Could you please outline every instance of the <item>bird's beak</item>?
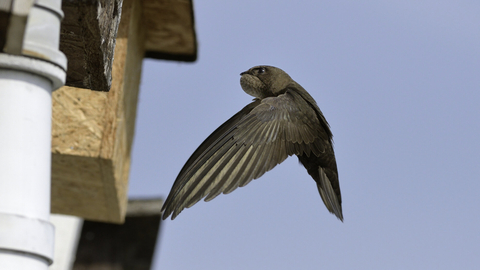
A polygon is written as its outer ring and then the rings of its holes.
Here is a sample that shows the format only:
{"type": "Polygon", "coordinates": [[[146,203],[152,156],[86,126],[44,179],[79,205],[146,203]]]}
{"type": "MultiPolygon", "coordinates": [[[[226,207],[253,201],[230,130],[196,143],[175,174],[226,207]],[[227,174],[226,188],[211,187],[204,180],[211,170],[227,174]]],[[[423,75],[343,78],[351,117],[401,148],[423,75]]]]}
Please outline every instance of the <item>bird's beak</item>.
{"type": "Polygon", "coordinates": [[[245,74],[248,74],[248,71],[245,71],[239,74],[242,76],[245,74]]]}

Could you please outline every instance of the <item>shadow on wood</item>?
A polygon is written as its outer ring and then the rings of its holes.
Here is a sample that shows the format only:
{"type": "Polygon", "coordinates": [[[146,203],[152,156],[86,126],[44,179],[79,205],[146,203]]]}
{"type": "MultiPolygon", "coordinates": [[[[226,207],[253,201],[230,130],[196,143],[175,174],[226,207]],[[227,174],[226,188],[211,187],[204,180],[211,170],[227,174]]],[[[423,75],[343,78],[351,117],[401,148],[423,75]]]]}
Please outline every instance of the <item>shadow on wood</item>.
{"type": "Polygon", "coordinates": [[[123,225],[119,225],[88,221],[84,222],[77,251],[76,258],[73,269],[76,270],[109,270],[124,269],[149,270],[151,266],[154,255],[156,242],[161,223],[161,217],[160,212],[162,204],[162,200],[155,199],[153,200],[130,200],[129,203],[127,216],[123,225]]]}

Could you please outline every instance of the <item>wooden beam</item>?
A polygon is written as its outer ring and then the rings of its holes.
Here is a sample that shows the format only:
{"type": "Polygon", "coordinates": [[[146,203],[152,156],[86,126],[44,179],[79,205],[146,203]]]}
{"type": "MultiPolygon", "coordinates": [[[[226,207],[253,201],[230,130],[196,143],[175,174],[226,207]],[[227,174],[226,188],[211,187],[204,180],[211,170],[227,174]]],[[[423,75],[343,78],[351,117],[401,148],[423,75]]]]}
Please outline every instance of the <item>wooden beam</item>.
{"type": "MultiPolygon", "coordinates": [[[[86,1],[64,0],[61,5],[65,15],[61,27],[61,37],[60,50],[67,56],[68,64],[66,86],[102,91],[109,91],[111,86],[113,55],[118,27],[122,11],[122,0],[90,0],[86,1]]],[[[197,44],[194,23],[192,0],[135,0],[141,2],[143,9],[143,22],[146,33],[145,48],[145,57],[151,58],[191,62],[197,60],[197,44]]]]}
{"type": "Polygon", "coordinates": [[[120,22],[122,4],[123,0],[91,0],[85,1],[67,0],[63,0],[61,5],[65,15],[61,25],[60,46],[60,50],[67,56],[68,62],[66,85],[74,87],[90,89],[100,91],[109,91],[111,83],[113,56],[118,26],[120,22]]]}
{"type": "Polygon", "coordinates": [[[126,269],[147,270],[151,269],[155,251],[156,244],[161,225],[161,215],[160,211],[162,204],[162,200],[138,200],[129,202],[126,220],[124,225],[109,224],[89,221],[84,222],[76,255],[76,259],[72,269],[75,270],[105,270],[126,269]]]}
{"type": "Polygon", "coordinates": [[[192,0],[142,0],[144,8],[144,12],[146,28],[146,44],[145,46],[146,52],[145,56],[149,58],[172,60],[191,62],[197,60],[197,44],[194,23],[193,4],[192,0]]]}
{"type": "Polygon", "coordinates": [[[124,221],[127,192],[131,145],[132,145],[142,61],[144,56],[175,60],[192,61],[196,59],[197,50],[193,16],[192,0],[114,0],[93,0],[83,1],[63,0],[65,19],[62,25],[61,48],[70,60],[66,86],[53,93],[52,158],[52,212],[78,216],[91,220],[120,223],[124,221]],[[111,76],[111,92],[92,91],[87,89],[106,91],[109,86],[109,76],[111,76]]]}
{"type": "Polygon", "coordinates": [[[141,1],[133,0],[124,0],[121,19],[118,29],[112,71],[112,83],[110,92],[98,92],[72,87],[63,87],[53,93],[52,159],[52,212],[78,216],[92,220],[120,223],[124,221],[127,201],[127,191],[131,149],[136,113],[138,91],[143,57],[145,53],[145,34],[142,19],[142,10],[141,1]]]}

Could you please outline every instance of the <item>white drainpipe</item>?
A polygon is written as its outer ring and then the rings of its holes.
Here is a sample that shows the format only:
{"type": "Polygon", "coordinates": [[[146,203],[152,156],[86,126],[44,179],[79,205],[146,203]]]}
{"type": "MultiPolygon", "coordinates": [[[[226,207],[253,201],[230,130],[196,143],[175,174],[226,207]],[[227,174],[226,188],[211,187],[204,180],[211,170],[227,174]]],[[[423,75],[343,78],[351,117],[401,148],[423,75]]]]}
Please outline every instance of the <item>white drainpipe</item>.
{"type": "MultiPolygon", "coordinates": [[[[51,92],[65,83],[66,58],[58,49],[59,44],[60,22],[63,17],[61,9],[61,0],[38,0],[29,12],[28,19],[20,55],[0,53],[0,269],[5,270],[13,269],[46,270],[53,260],[54,226],[49,222],[50,210],[51,162],[51,92]]],[[[15,0],[14,4],[18,6],[21,1],[15,0]]],[[[11,47],[9,52],[16,51],[11,47]]]]}

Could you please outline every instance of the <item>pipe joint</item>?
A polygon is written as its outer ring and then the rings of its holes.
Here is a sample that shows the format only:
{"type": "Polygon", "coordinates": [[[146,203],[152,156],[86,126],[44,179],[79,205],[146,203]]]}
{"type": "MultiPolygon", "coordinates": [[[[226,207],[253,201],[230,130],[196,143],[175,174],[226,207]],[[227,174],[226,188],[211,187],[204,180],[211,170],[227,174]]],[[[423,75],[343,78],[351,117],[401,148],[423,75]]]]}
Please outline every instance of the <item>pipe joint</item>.
{"type": "Polygon", "coordinates": [[[14,253],[26,253],[45,261],[50,265],[53,261],[54,245],[54,227],[50,222],[12,214],[0,213],[0,249],[14,253]]]}

